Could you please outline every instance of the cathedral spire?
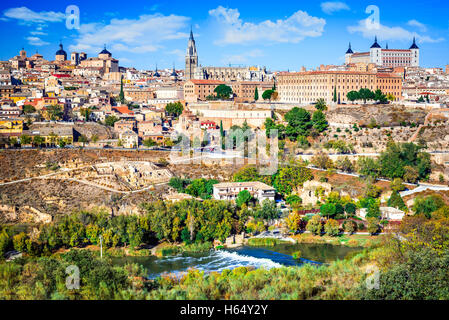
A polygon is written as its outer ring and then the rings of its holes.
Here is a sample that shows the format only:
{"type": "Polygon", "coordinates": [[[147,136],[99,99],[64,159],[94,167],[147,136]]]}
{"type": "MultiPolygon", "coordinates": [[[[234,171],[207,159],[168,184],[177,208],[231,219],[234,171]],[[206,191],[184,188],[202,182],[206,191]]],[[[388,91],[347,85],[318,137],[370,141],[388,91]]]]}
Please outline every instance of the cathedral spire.
{"type": "Polygon", "coordinates": [[[190,36],[189,40],[190,40],[194,41],[193,30],[192,26],[191,25],[190,36]]]}

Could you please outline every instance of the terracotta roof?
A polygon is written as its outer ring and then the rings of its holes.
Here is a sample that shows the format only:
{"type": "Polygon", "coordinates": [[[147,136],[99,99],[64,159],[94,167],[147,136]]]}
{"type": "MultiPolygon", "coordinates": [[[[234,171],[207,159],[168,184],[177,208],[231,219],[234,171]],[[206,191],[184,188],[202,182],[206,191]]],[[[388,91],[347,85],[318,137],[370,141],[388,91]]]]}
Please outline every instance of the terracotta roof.
{"type": "Polygon", "coordinates": [[[217,85],[221,84],[225,84],[225,82],[216,80],[199,80],[191,79],[193,80],[188,80],[191,82],[195,84],[204,84],[208,85],[219,84],[217,85]]]}
{"type": "Polygon", "coordinates": [[[126,106],[121,106],[119,107],[113,107],[112,110],[113,110],[120,113],[121,114],[126,114],[133,115],[134,113],[133,111],[129,110],[130,109],[126,106]]]}

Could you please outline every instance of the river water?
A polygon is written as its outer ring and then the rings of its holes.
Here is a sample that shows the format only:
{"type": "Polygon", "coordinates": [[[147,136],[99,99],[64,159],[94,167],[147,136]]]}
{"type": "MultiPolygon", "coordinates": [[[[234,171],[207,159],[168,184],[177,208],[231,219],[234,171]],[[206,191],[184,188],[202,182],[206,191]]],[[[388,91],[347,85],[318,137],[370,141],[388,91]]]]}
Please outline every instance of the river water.
{"type": "Polygon", "coordinates": [[[268,269],[277,268],[284,266],[300,266],[306,263],[318,265],[331,262],[338,259],[342,259],[349,253],[362,250],[359,248],[352,248],[341,246],[335,246],[327,244],[283,244],[272,247],[252,247],[246,246],[235,249],[211,250],[211,251],[198,254],[186,254],[170,257],[158,258],[153,256],[149,257],[134,257],[114,258],[113,262],[119,265],[123,265],[127,263],[137,263],[143,265],[147,271],[149,278],[156,278],[164,274],[170,273],[178,276],[184,274],[191,268],[206,272],[206,273],[215,271],[220,272],[226,269],[230,270],[242,266],[268,269]],[[302,254],[302,258],[299,260],[292,259],[292,253],[299,250],[302,254]]]}

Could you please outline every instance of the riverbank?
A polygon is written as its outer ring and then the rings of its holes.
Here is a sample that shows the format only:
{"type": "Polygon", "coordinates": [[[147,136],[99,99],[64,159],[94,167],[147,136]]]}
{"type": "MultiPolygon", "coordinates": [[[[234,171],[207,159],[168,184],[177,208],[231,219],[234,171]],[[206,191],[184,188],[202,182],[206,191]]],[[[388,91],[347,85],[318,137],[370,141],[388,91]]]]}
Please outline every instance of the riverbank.
{"type": "Polygon", "coordinates": [[[343,234],[339,236],[333,237],[325,235],[320,236],[309,233],[300,233],[302,234],[293,235],[292,237],[298,244],[302,243],[309,244],[329,244],[338,246],[357,247],[362,247],[369,248],[374,247],[382,243],[388,236],[384,234],[374,236],[367,234],[354,234],[350,235],[346,234],[343,234]]]}

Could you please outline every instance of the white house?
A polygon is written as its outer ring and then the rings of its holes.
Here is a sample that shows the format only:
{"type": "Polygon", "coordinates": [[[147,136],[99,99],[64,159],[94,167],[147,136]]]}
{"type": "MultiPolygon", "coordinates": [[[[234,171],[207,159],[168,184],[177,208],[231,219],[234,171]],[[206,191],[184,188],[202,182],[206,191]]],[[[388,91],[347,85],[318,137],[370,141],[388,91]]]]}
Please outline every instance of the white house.
{"type": "Polygon", "coordinates": [[[244,190],[249,191],[252,196],[260,202],[262,202],[267,199],[274,202],[276,193],[274,188],[265,184],[261,182],[230,182],[228,183],[221,183],[213,185],[213,195],[214,199],[219,200],[229,200],[234,201],[237,197],[240,192],[244,190]]]}
{"type": "Polygon", "coordinates": [[[127,130],[121,133],[120,134],[120,139],[124,148],[136,148],[138,145],[138,134],[133,131],[129,130],[127,130]]]}

